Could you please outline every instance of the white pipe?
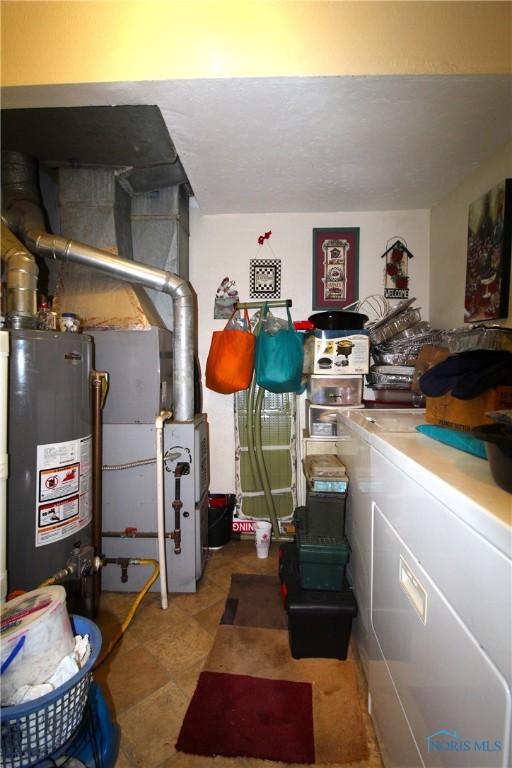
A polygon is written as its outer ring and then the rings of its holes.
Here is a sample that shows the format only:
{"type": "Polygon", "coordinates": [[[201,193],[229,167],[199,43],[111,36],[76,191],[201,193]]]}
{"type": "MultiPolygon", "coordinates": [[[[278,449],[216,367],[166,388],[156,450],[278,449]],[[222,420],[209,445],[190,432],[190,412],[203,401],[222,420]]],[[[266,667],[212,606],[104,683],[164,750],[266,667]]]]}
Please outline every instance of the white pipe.
{"type": "Polygon", "coordinates": [[[158,543],[158,554],[160,569],[161,604],[162,610],[168,609],[167,585],[166,562],[165,533],[164,485],[163,436],[163,424],[173,416],[172,412],[168,411],[161,411],[155,420],[156,458],[157,480],[157,521],[158,543]]]}
{"type": "Polygon", "coordinates": [[[9,336],[8,331],[0,331],[0,603],[5,602],[7,594],[7,569],[6,565],[7,559],[6,554],[7,546],[6,493],[8,471],[7,438],[8,379],[9,336]]]}

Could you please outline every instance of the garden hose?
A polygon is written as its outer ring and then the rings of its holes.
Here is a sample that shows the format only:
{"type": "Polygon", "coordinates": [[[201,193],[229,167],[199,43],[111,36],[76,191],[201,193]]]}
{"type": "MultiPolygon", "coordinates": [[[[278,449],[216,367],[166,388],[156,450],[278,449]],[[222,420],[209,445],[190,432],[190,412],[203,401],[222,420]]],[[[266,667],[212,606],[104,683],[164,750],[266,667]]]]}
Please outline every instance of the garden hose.
{"type": "Polygon", "coordinates": [[[95,665],[94,669],[100,666],[108,656],[121,638],[130,624],[135,614],[137,609],[150,588],[159,576],[160,570],[158,561],[151,559],[141,559],[137,558],[128,560],[130,565],[153,565],[153,571],[141,590],[136,597],[127,614],[123,622],[115,634],[101,654],[95,665]]]}
{"type": "Polygon", "coordinates": [[[58,584],[73,573],[73,569],[69,567],[66,567],[61,570],[55,573],[51,576],[39,584],[38,588],[54,585],[58,584]]]}

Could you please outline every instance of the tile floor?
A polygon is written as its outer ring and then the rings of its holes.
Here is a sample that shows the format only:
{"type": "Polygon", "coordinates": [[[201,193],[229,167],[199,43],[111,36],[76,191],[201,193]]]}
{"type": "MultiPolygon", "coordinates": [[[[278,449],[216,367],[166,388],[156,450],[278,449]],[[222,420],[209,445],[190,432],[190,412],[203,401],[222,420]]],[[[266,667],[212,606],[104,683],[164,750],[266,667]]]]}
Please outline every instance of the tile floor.
{"type": "MultiPolygon", "coordinates": [[[[146,596],[129,628],[110,656],[95,673],[95,679],[101,686],[121,731],[121,745],[117,768],[273,768],[283,768],[283,764],[249,758],[203,758],[176,752],[174,747],[180,727],[205,659],[210,649],[223,608],[233,572],[277,574],[277,547],[273,546],[268,560],[257,560],[253,541],[232,541],[220,550],[211,553],[196,594],[173,594],[169,596],[169,608],[165,612],[160,609],[158,592],[146,596]]],[[[125,616],[134,596],[126,593],[103,593],[98,621],[106,641],[125,616]]],[[[365,681],[361,671],[360,678],[361,707],[367,732],[370,758],[363,763],[344,764],[344,768],[382,768],[373,728],[365,706],[366,698],[365,681]]]]}

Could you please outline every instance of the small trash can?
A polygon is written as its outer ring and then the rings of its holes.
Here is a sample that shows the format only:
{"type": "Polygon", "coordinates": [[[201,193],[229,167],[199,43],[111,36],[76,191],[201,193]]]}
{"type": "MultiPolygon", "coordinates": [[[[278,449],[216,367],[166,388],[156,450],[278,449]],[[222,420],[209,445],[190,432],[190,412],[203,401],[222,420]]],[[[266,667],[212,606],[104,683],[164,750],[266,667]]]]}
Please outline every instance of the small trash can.
{"type": "Polygon", "coordinates": [[[231,538],[232,526],[232,520],[236,499],[235,494],[208,494],[208,549],[219,549],[229,542],[231,538]]]}

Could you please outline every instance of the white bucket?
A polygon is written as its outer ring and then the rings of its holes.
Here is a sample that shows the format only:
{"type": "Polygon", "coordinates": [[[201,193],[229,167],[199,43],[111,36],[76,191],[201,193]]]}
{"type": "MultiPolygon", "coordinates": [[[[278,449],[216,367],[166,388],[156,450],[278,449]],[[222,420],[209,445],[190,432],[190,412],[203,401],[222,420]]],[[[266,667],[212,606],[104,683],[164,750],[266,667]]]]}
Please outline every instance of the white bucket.
{"type": "Polygon", "coordinates": [[[254,522],[255,541],[256,545],[257,557],[260,559],[265,559],[268,557],[271,538],[272,524],[267,521],[259,520],[254,522]]]}
{"type": "Polygon", "coordinates": [[[1,640],[0,657],[2,667],[6,666],[1,677],[3,701],[9,701],[16,690],[24,685],[39,685],[51,677],[62,658],[72,653],[74,645],[73,634],[66,606],[66,592],[62,586],[41,587],[25,594],[2,605],[0,615],[0,636],[1,640]]]}

